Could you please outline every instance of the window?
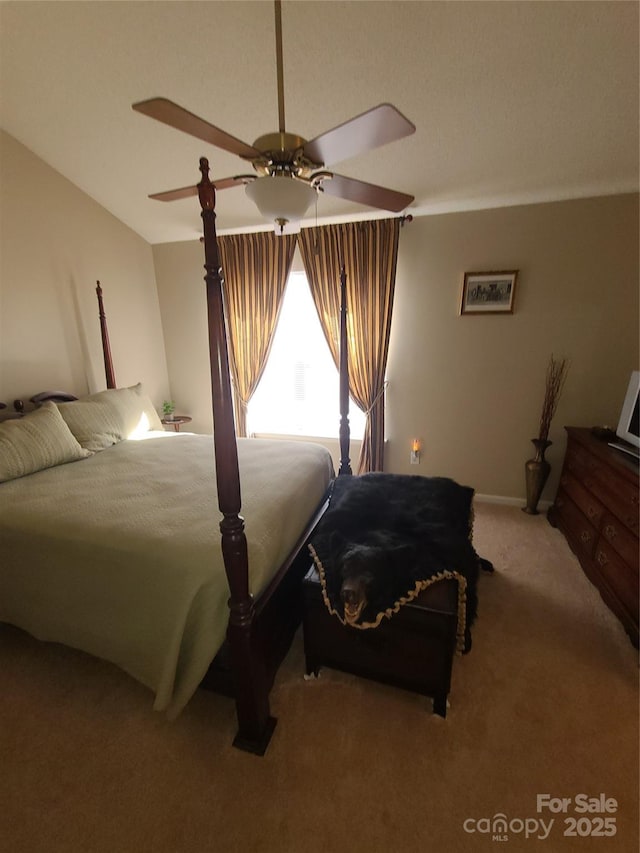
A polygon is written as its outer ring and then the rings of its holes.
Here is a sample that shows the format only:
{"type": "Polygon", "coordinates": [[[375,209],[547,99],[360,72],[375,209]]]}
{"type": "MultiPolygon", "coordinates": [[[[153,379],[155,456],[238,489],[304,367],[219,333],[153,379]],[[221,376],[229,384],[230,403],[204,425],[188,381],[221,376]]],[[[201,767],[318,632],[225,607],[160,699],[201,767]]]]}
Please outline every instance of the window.
{"type": "MultiPolygon", "coordinates": [[[[295,271],[289,276],[279,319],[267,365],[257,389],[248,405],[247,418],[248,434],[262,433],[319,437],[337,437],[339,432],[339,374],[334,364],[315,309],[305,274],[295,271]]],[[[349,412],[349,421],[352,439],[363,439],[365,416],[351,400],[349,412]]]]}

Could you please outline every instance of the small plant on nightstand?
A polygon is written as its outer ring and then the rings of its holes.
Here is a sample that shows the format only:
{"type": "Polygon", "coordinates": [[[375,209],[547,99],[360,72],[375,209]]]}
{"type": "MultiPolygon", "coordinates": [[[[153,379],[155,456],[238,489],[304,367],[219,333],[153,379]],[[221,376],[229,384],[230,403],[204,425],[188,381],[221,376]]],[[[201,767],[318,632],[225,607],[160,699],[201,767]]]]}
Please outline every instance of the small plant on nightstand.
{"type": "Polygon", "coordinates": [[[170,421],[174,420],[175,405],[173,401],[169,400],[164,400],[162,406],[163,420],[170,421]]]}

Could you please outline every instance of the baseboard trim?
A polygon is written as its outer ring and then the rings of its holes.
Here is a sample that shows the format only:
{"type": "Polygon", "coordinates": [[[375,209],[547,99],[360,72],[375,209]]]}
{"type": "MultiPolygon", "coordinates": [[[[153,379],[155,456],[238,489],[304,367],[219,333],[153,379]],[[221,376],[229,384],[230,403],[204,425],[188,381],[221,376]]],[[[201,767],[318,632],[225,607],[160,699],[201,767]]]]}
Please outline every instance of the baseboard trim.
{"type": "MultiPolygon", "coordinates": [[[[494,495],[477,494],[476,492],[474,499],[479,502],[484,503],[507,505],[522,507],[526,505],[526,501],[522,498],[494,495]]],[[[549,509],[553,502],[548,500],[542,500],[537,504],[540,510],[545,511],[549,509]]]]}

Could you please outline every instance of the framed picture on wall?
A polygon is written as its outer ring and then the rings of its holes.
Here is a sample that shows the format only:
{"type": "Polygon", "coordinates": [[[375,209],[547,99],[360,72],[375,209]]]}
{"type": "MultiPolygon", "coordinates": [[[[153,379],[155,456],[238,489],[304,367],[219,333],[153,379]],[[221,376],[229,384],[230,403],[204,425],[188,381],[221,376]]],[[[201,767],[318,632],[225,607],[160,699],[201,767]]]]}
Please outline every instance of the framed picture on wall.
{"type": "Polygon", "coordinates": [[[461,303],[460,314],[480,314],[513,313],[515,289],[518,271],[490,271],[488,272],[468,272],[464,274],[461,303]]]}

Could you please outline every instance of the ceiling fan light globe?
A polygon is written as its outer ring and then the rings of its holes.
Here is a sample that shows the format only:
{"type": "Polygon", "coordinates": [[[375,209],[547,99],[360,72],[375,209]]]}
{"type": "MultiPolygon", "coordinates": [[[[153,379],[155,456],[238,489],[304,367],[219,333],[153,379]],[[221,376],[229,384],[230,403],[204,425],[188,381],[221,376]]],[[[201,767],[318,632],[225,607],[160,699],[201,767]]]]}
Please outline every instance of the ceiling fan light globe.
{"type": "Polygon", "coordinates": [[[247,195],[256,205],[262,216],[273,224],[277,233],[282,233],[281,222],[285,221],[291,234],[290,227],[298,224],[316,198],[316,190],[308,184],[286,175],[262,176],[246,186],[245,191],[247,195]]]}

